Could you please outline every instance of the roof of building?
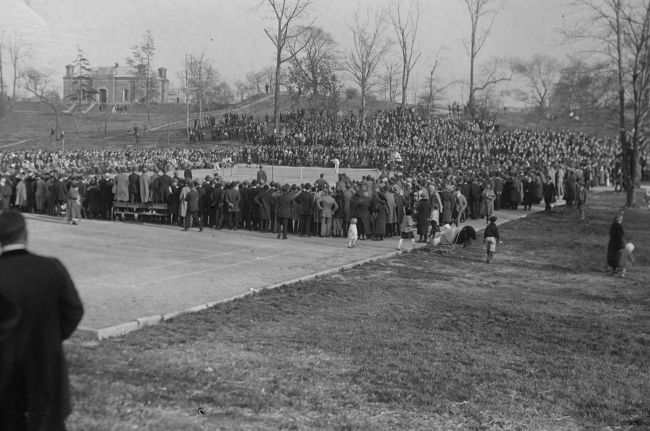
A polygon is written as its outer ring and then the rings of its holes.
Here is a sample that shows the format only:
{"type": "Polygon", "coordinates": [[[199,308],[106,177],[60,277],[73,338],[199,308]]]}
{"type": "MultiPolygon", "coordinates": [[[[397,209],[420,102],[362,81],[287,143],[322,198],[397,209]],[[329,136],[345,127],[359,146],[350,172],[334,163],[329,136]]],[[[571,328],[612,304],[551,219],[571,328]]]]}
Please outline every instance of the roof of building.
{"type": "Polygon", "coordinates": [[[137,76],[138,72],[137,67],[127,66],[121,66],[98,66],[93,69],[93,76],[102,76],[125,77],[133,77],[137,76]]]}

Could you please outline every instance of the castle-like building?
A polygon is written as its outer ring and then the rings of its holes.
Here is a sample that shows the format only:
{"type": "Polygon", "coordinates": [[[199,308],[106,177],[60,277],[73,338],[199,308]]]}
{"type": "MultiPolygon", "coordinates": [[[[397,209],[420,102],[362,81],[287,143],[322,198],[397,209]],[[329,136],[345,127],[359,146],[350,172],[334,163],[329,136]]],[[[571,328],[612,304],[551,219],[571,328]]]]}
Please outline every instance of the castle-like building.
{"type": "MultiPolygon", "coordinates": [[[[101,66],[93,68],[89,74],[83,78],[86,82],[82,91],[82,100],[93,100],[99,103],[113,105],[136,103],[144,101],[146,94],[146,68],[143,64],[136,66],[121,66],[117,63],[113,66],[101,66]]],[[[158,71],[155,87],[153,102],[158,103],[168,103],[169,81],[166,76],[167,69],[160,67],[158,71]]],[[[67,98],[78,95],[79,90],[78,77],[74,75],[74,65],[66,65],[66,73],[63,79],[63,97],[67,98]]]]}

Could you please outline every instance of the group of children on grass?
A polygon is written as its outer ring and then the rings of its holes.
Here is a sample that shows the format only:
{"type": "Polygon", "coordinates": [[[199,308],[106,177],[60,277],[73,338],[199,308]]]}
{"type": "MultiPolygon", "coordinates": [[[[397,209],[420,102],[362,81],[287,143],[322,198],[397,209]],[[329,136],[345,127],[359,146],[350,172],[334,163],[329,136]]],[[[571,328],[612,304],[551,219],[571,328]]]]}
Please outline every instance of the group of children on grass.
{"type": "MultiPolygon", "coordinates": [[[[499,229],[496,224],[497,216],[491,216],[488,220],[489,222],[484,231],[484,242],[486,245],[486,263],[490,263],[496,250],[496,246],[500,241],[499,229]]],[[[400,238],[397,247],[397,251],[402,251],[402,245],[405,240],[410,240],[411,244],[411,251],[415,246],[415,239],[414,235],[415,223],[412,214],[412,210],[407,208],[404,216],[400,225],[400,238]]],[[[347,238],[349,248],[355,247],[358,240],[357,219],[352,217],[349,225],[347,238]]]]}
{"type": "MultiPolygon", "coordinates": [[[[497,217],[494,215],[488,218],[488,223],[484,231],[484,242],[486,245],[486,263],[490,264],[495,254],[497,244],[501,242],[498,226],[496,224],[497,217]]],[[[633,251],[635,246],[629,241],[619,250],[614,262],[609,264],[613,269],[612,274],[616,273],[618,268],[620,268],[620,276],[625,277],[626,270],[634,263],[633,251]]],[[[402,220],[400,227],[400,238],[397,247],[397,251],[402,251],[402,245],[405,240],[411,240],[411,251],[415,246],[415,239],[414,235],[415,223],[413,218],[411,209],[406,209],[405,215],[402,220]]],[[[357,218],[351,218],[348,230],[348,248],[355,247],[358,240],[357,222],[357,218]]],[[[622,214],[619,214],[614,224],[622,222],[622,214]]],[[[577,213],[584,220],[584,212],[577,213]]],[[[622,227],[620,229],[622,238],[622,227]]],[[[583,201],[586,203],[586,196],[583,201]]],[[[608,256],[608,260],[612,260],[608,256]]]]}

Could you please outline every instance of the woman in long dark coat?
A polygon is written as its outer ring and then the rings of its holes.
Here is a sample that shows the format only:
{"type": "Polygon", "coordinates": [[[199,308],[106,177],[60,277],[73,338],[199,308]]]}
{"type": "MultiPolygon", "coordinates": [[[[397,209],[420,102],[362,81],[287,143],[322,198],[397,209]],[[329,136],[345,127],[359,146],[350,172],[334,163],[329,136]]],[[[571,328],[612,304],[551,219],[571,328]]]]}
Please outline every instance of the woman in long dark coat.
{"type": "Polygon", "coordinates": [[[175,179],[171,186],[171,193],[169,194],[169,198],[167,202],[168,206],[168,213],[170,216],[170,222],[173,224],[180,225],[179,210],[180,212],[180,193],[181,189],[178,183],[175,179]]]}
{"type": "Polygon", "coordinates": [[[453,214],[455,206],[455,200],[453,195],[450,190],[446,190],[441,193],[441,197],[442,203],[443,208],[441,216],[441,221],[442,225],[447,224],[451,224],[453,219],[453,214]]]}
{"type": "Polygon", "coordinates": [[[386,234],[387,206],[387,202],[383,194],[376,189],[373,194],[371,202],[371,207],[374,219],[373,234],[373,240],[383,240],[386,234]]]}
{"type": "Polygon", "coordinates": [[[621,211],[616,217],[609,230],[609,239],[607,253],[607,265],[612,268],[611,275],[615,274],[618,268],[620,252],[625,247],[624,238],[624,230],[622,224],[623,218],[623,214],[621,211]]]}
{"type": "Polygon", "coordinates": [[[576,197],[577,192],[576,181],[576,177],[574,172],[570,171],[567,177],[565,187],[565,191],[564,198],[566,202],[566,207],[572,207],[576,197]]]}
{"type": "Polygon", "coordinates": [[[428,200],[426,196],[422,196],[421,200],[417,203],[416,212],[416,218],[417,232],[419,236],[419,242],[425,242],[428,234],[428,229],[430,225],[429,218],[431,211],[430,205],[428,200]]]}
{"type": "Polygon", "coordinates": [[[513,177],[508,177],[505,183],[504,187],[504,191],[506,207],[513,210],[516,210],[520,200],[520,194],[518,190],[513,177]]]}

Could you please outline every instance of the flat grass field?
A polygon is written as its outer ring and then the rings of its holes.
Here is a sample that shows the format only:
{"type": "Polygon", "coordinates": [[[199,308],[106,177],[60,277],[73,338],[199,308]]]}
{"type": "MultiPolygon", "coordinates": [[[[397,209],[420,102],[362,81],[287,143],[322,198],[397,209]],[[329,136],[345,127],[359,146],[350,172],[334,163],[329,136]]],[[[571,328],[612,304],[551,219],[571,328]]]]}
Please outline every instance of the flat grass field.
{"type": "Polygon", "coordinates": [[[650,258],[646,247],[650,242],[648,209],[626,210],[624,229],[636,245],[636,264],[625,279],[608,275],[604,265],[609,226],[624,197],[612,192],[593,193],[585,222],[562,208],[550,215],[540,213],[500,226],[503,240],[491,265],[484,263],[483,243],[477,242],[449,257],[431,256],[423,249],[308,282],[267,291],[99,343],[74,337],[65,345],[70,370],[74,411],[67,422],[70,430],[403,430],[650,430],[650,258]]]}

